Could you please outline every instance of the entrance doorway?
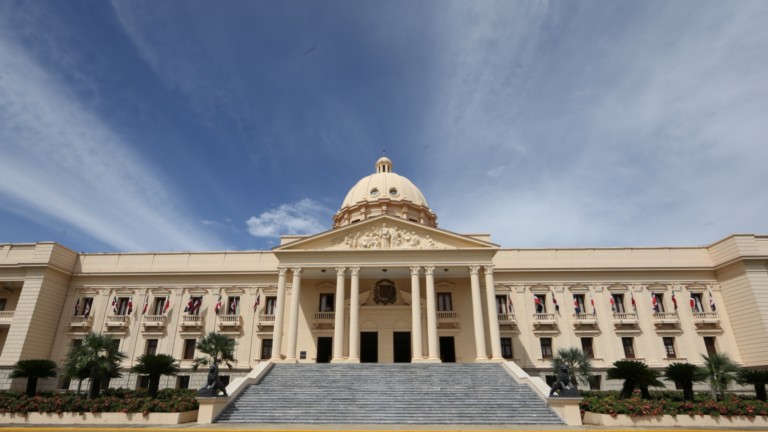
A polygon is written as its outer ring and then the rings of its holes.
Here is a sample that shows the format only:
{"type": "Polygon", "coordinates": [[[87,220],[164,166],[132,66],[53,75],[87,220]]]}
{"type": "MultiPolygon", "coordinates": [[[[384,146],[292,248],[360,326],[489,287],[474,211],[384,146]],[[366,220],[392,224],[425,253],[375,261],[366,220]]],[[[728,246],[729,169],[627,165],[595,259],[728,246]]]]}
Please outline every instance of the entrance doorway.
{"type": "Polygon", "coordinates": [[[360,363],[378,363],[378,332],[361,332],[360,345],[360,363]]]}
{"type": "Polygon", "coordinates": [[[393,346],[394,350],[393,355],[395,363],[409,363],[411,360],[411,332],[393,332],[393,346]]]}
{"type": "Polygon", "coordinates": [[[329,363],[332,357],[332,337],[318,337],[317,342],[317,350],[316,363],[329,363]]]}
{"type": "Polygon", "coordinates": [[[450,336],[439,336],[440,354],[440,358],[443,363],[456,363],[455,350],[454,337],[450,336]]]}

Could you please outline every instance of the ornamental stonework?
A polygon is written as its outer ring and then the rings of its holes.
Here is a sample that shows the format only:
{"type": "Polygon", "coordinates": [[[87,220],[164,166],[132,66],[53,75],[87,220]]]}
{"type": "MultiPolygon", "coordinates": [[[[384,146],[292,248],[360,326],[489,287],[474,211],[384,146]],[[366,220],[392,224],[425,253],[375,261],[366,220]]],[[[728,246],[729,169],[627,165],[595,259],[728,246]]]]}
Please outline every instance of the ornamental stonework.
{"type": "Polygon", "coordinates": [[[368,228],[350,232],[343,236],[336,237],[331,241],[331,245],[328,249],[334,250],[357,249],[379,250],[394,249],[447,249],[452,247],[448,245],[437,241],[427,234],[422,235],[414,230],[411,230],[388,226],[385,222],[379,225],[374,225],[368,228]]]}

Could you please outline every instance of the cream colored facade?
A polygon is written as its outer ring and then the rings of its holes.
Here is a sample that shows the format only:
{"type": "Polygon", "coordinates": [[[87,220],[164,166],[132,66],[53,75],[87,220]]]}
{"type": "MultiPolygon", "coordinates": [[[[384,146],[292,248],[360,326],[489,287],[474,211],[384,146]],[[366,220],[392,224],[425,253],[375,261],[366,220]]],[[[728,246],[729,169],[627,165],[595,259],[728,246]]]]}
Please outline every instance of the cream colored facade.
{"type": "MultiPolygon", "coordinates": [[[[480,362],[510,359],[532,375],[550,374],[551,355],[561,348],[576,347],[592,353],[595,369],[602,373],[616,360],[635,357],[658,369],[678,360],[698,363],[708,350],[723,352],[745,367],[768,366],[768,236],[738,234],[704,247],[554,249],[505,249],[491,242],[490,235],[460,234],[437,228],[437,218],[418,189],[409,180],[392,172],[392,163],[384,157],[376,163],[376,173],[359,181],[349,192],[329,231],[309,236],[287,236],[271,251],[249,252],[119,253],[81,254],[51,242],[0,245],[0,388],[24,386],[7,378],[10,367],[20,359],[49,358],[61,363],[75,340],[92,331],[113,334],[128,357],[126,368],[145,352],[169,353],[178,358],[183,371],[179,378],[168,378],[163,385],[200,387],[204,376],[190,371],[193,343],[212,330],[226,334],[236,340],[236,362],[230,378],[242,376],[264,359],[289,362],[395,362],[480,362]]],[[[134,387],[142,380],[127,372],[112,385],[134,387]]],[[[603,380],[602,389],[620,384],[603,380]]],[[[67,385],[51,379],[47,387],[67,385]]]]}

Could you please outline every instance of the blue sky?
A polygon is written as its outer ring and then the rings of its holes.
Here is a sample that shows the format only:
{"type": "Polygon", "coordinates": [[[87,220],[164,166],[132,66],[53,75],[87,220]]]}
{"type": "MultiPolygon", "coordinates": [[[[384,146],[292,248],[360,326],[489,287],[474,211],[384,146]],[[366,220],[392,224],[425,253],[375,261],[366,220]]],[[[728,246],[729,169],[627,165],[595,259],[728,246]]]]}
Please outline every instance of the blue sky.
{"type": "Polygon", "coordinates": [[[286,2],[220,1],[4,1],[0,10],[0,242],[55,241],[83,252],[266,249],[275,245],[281,233],[314,233],[330,228],[331,218],[356,180],[374,171],[374,162],[385,149],[397,172],[409,178],[423,191],[442,228],[465,233],[488,233],[503,247],[555,247],[704,245],[734,233],[768,233],[768,1],[675,1],[292,1],[286,2]]]}

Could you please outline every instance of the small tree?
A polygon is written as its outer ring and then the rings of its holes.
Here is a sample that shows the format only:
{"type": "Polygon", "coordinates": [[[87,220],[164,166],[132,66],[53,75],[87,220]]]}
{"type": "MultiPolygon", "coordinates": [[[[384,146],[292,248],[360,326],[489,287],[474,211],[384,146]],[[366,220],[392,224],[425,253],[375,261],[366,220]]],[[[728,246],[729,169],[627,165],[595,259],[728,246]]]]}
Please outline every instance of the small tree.
{"type": "Polygon", "coordinates": [[[709,355],[702,355],[705,363],[704,368],[708,377],[711,388],[712,398],[718,401],[722,401],[725,396],[725,391],[729,383],[735,380],[739,368],[732,362],[726,354],[720,354],[716,353],[709,355]]]}
{"type": "Polygon", "coordinates": [[[766,401],[766,386],[768,383],[768,370],[741,369],[738,373],[736,381],[743,385],[746,384],[750,384],[754,386],[757,400],[766,401]]]}
{"type": "Polygon", "coordinates": [[[578,348],[559,349],[552,363],[555,371],[559,371],[561,366],[564,365],[568,367],[570,376],[569,380],[572,386],[577,387],[579,384],[588,385],[591,377],[591,360],[578,348]]]}
{"type": "Polygon", "coordinates": [[[687,363],[678,363],[671,363],[664,371],[664,377],[669,380],[675,382],[676,386],[683,390],[684,400],[690,401],[694,400],[693,384],[696,382],[702,382],[706,380],[706,375],[701,368],[695,365],[687,363]]]}
{"type": "Polygon", "coordinates": [[[640,388],[642,399],[650,399],[649,387],[664,387],[664,385],[659,379],[661,373],[648,367],[645,363],[639,361],[627,360],[621,360],[613,363],[614,367],[607,371],[607,379],[612,380],[624,380],[623,386],[619,396],[620,399],[630,398],[635,388],[640,388]]]}
{"type": "Polygon", "coordinates": [[[138,357],[136,365],[132,368],[135,373],[149,375],[149,382],[148,393],[154,400],[157,396],[161,376],[175,376],[179,371],[179,367],[175,365],[176,360],[173,356],[166,354],[146,354],[138,357]]]}
{"type": "Polygon", "coordinates": [[[16,363],[13,370],[10,375],[10,378],[26,378],[26,392],[27,396],[32,397],[36,396],[38,379],[41,378],[51,378],[56,376],[55,370],[57,366],[54,361],[46,359],[31,359],[29,360],[21,360],[16,363]]]}
{"type": "Polygon", "coordinates": [[[73,346],[69,353],[65,370],[68,375],[80,379],[86,375],[90,380],[88,397],[92,399],[98,397],[103,386],[112,378],[120,377],[120,363],[127,357],[118,350],[113,338],[109,335],[98,334],[91,332],[83,339],[82,345],[73,346]]]}
{"type": "Polygon", "coordinates": [[[232,367],[231,361],[234,361],[234,340],[224,335],[213,332],[211,332],[200,340],[196,345],[196,349],[206,355],[202,357],[196,357],[193,361],[193,370],[197,370],[201,366],[206,366],[223,362],[230,368],[232,367]]]}

